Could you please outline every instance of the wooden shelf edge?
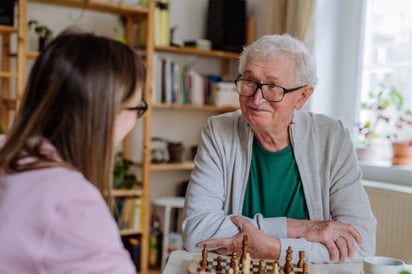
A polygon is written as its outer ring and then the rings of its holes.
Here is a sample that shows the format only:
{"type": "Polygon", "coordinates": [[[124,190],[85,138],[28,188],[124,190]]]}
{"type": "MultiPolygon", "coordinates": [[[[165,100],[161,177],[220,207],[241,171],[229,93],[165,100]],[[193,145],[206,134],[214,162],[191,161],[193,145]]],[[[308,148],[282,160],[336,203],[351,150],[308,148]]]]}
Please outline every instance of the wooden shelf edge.
{"type": "Polygon", "coordinates": [[[7,25],[0,25],[0,34],[11,33],[17,33],[18,31],[18,29],[16,27],[7,25]]]}
{"type": "Polygon", "coordinates": [[[32,52],[27,52],[26,55],[27,59],[36,59],[40,54],[40,52],[36,51],[30,51],[32,52]]]}
{"type": "Polygon", "coordinates": [[[136,235],[141,235],[143,234],[141,229],[120,229],[119,231],[121,236],[136,235]]]}
{"type": "Polygon", "coordinates": [[[10,110],[15,110],[16,106],[16,99],[6,98],[5,98],[2,100],[4,105],[10,110]]]}
{"type": "Polygon", "coordinates": [[[194,163],[191,161],[184,161],[186,162],[178,163],[153,163],[150,165],[150,169],[154,171],[158,171],[177,170],[192,170],[194,167],[194,163]]]}
{"type": "Polygon", "coordinates": [[[0,71],[0,78],[17,78],[17,73],[5,71],[0,71]]]}
{"type": "Polygon", "coordinates": [[[111,193],[112,195],[110,196],[114,197],[118,197],[137,196],[142,196],[143,194],[143,190],[141,189],[129,189],[131,190],[125,189],[113,189],[111,193]]]}
{"type": "Polygon", "coordinates": [[[92,10],[94,11],[114,13],[125,15],[132,15],[136,16],[141,15],[147,16],[149,12],[149,8],[140,6],[123,5],[120,3],[114,4],[116,3],[108,3],[100,1],[86,0],[28,0],[32,2],[42,3],[50,5],[55,5],[71,7],[76,8],[83,8],[87,10],[92,10]]]}
{"type": "Polygon", "coordinates": [[[208,50],[204,50],[195,48],[183,47],[161,46],[156,46],[154,51],[163,52],[177,53],[182,54],[195,55],[211,57],[222,58],[231,59],[235,59],[239,58],[240,54],[240,53],[224,51],[208,50]]]}
{"type": "Polygon", "coordinates": [[[206,111],[227,112],[233,111],[238,109],[237,107],[227,106],[204,105],[193,105],[173,104],[153,103],[151,105],[153,109],[168,109],[175,110],[173,109],[184,110],[191,110],[206,111]]]}

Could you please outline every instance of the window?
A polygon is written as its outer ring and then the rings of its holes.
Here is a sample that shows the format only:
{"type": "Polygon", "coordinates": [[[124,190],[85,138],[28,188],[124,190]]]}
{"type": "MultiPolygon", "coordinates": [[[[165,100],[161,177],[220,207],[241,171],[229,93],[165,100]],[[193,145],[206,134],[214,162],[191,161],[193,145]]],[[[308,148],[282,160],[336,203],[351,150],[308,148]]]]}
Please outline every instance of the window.
{"type": "MultiPolygon", "coordinates": [[[[399,91],[403,97],[403,109],[412,109],[412,1],[398,0],[386,1],[388,0],[368,0],[366,6],[366,15],[362,75],[361,98],[362,102],[370,101],[369,95],[371,91],[375,92],[375,96],[386,88],[386,92],[391,89],[399,91]]],[[[396,138],[400,141],[407,139],[412,139],[412,125],[405,125],[404,123],[402,128],[396,128],[397,117],[394,116],[400,112],[396,112],[393,107],[389,107],[383,116],[371,117],[377,114],[369,109],[362,108],[360,112],[360,122],[372,121],[376,122],[370,126],[375,128],[372,130],[378,135],[381,142],[385,142],[385,137],[396,138]]],[[[396,103],[397,98],[393,98],[392,103],[396,103]]],[[[412,121],[412,116],[406,117],[412,121]]]]}

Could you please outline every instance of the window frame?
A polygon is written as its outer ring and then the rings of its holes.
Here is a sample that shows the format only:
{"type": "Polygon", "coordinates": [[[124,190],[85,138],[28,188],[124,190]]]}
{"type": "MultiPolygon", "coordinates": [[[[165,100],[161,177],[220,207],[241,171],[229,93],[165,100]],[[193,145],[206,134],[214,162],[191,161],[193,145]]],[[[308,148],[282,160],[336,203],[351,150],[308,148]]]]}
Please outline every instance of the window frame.
{"type": "MultiPolygon", "coordinates": [[[[316,2],[312,26],[312,37],[307,38],[313,46],[313,50],[318,67],[318,74],[319,82],[309,102],[309,110],[339,118],[349,131],[355,145],[357,138],[357,129],[354,122],[358,120],[360,110],[364,39],[366,8],[366,1],[352,0],[343,1],[335,0],[320,0],[316,2]]],[[[402,185],[412,187],[412,168],[401,166],[384,165],[380,164],[360,161],[364,180],[383,182],[395,185],[402,185]]]]}

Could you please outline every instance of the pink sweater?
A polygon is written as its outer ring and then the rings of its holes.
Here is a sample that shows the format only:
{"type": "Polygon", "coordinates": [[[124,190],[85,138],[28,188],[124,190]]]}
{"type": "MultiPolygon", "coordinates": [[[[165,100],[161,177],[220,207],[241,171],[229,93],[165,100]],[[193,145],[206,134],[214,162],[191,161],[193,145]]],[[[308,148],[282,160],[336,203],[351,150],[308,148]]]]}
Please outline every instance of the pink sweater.
{"type": "Polygon", "coordinates": [[[9,175],[0,174],[0,274],[16,274],[25,273],[29,274],[42,273],[59,274],[107,273],[122,274],[135,273],[135,269],[128,252],[123,248],[117,226],[107,206],[98,190],[78,172],[58,167],[23,172],[9,175]]]}

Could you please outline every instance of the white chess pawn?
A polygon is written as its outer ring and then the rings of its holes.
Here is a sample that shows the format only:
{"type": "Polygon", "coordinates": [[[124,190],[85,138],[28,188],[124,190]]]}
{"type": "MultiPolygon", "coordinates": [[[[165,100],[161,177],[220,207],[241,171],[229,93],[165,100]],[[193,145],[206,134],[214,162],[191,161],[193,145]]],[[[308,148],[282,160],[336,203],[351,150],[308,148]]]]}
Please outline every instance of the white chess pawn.
{"type": "Polygon", "coordinates": [[[272,271],[271,274],[280,274],[279,269],[278,263],[275,261],[273,265],[272,271]]]}

